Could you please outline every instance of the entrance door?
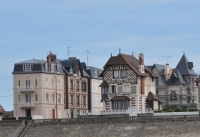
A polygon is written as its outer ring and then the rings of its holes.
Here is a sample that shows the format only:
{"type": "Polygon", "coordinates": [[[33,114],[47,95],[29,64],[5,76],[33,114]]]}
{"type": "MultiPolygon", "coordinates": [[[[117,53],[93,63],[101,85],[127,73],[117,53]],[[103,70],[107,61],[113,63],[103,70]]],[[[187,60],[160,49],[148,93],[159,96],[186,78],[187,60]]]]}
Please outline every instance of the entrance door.
{"type": "Polygon", "coordinates": [[[71,118],[75,118],[73,116],[73,110],[71,110],[71,118]]]}
{"type": "Polygon", "coordinates": [[[55,109],[52,109],[52,118],[55,119],[55,109]]]}
{"type": "Polygon", "coordinates": [[[31,117],[31,109],[26,109],[26,117],[31,117]]]}

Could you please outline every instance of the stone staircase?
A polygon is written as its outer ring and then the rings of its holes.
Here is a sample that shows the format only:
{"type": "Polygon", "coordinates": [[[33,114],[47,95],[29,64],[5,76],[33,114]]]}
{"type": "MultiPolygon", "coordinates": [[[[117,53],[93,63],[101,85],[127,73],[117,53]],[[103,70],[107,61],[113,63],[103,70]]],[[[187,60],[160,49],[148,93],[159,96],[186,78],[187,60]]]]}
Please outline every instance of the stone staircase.
{"type": "Polygon", "coordinates": [[[32,122],[30,121],[23,121],[21,125],[17,130],[12,137],[24,137],[30,128],[32,124],[32,122]]]}

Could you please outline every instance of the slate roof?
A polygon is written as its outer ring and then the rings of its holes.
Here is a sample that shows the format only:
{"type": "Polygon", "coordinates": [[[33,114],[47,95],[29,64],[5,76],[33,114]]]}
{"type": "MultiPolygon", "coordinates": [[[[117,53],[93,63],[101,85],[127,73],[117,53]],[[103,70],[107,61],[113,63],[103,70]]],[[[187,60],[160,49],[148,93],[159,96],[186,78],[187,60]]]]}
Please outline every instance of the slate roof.
{"type": "Polygon", "coordinates": [[[184,53],[178,64],[176,67],[176,69],[178,69],[182,75],[198,75],[194,72],[193,67],[193,62],[189,62],[186,56],[185,55],[184,53]],[[188,67],[191,66],[191,68],[188,67]]]}
{"type": "Polygon", "coordinates": [[[100,77],[99,76],[103,70],[103,69],[98,68],[90,66],[87,66],[87,68],[85,70],[91,78],[99,79],[103,79],[100,77]],[[95,74],[95,70],[96,72],[96,77],[95,74]]]}
{"type": "Polygon", "coordinates": [[[5,110],[1,105],[0,103],[0,114],[2,114],[6,112],[5,110]]]}
{"type": "Polygon", "coordinates": [[[54,71],[52,72],[45,70],[45,63],[48,63],[44,60],[35,59],[31,59],[29,60],[28,60],[20,62],[14,64],[13,74],[18,73],[38,73],[43,72],[54,73],[58,73],[63,74],[62,66],[61,65],[59,61],[59,60],[54,61],[53,65],[54,64],[55,64],[54,69],[54,71]],[[23,69],[23,65],[26,64],[32,64],[32,70],[30,71],[24,71],[23,69]],[[56,65],[60,66],[58,69],[56,65]]]}
{"type": "Polygon", "coordinates": [[[129,66],[137,75],[142,76],[149,76],[149,74],[153,77],[157,77],[157,75],[150,70],[152,69],[149,69],[149,68],[145,66],[145,72],[147,73],[141,73],[139,70],[139,60],[133,56],[132,55],[120,54],[122,53],[118,54],[119,55],[115,56],[110,57],[106,64],[104,66],[104,70],[100,75],[101,76],[102,76],[104,71],[107,69],[109,65],[127,65],[125,64],[129,65],[129,66]]]}
{"type": "Polygon", "coordinates": [[[188,84],[184,79],[184,75],[197,75],[192,68],[193,67],[193,63],[188,61],[187,57],[184,55],[186,54],[184,54],[177,65],[175,69],[172,69],[172,73],[171,78],[166,81],[164,77],[165,76],[164,72],[165,72],[166,67],[165,65],[155,64],[154,63],[152,70],[155,66],[164,83],[168,85],[184,85],[188,84]]]}
{"type": "Polygon", "coordinates": [[[80,60],[75,58],[71,59],[65,60],[60,60],[60,62],[62,65],[65,72],[70,75],[78,73],[77,72],[79,67],[82,76],[89,77],[91,76],[83,69],[86,67],[86,66],[84,62],[80,62],[80,60]]]}
{"type": "Polygon", "coordinates": [[[183,77],[180,73],[178,69],[173,69],[172,75],[170,80],[169,78],[167,81],[168,86],[169,85],[186,85],[187,84],[183,77]],[[177,79],[174,83],[172,79],[173,79],[173,77],[177,79]]]}

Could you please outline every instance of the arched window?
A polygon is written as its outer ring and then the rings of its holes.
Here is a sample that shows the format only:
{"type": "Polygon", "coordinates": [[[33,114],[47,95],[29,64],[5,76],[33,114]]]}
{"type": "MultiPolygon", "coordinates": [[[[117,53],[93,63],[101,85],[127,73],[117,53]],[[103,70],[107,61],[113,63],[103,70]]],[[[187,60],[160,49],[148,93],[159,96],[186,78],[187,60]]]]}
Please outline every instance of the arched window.
{"type": "Polygon", "coordinates": [[[61,94],[58,94],[58,103],[61,103],[61,94]]]}
{"type": "Polygon", "coordinates": [[[49,103],[49,95],[50,94],[46,93],[46,102],[49,103]]]}

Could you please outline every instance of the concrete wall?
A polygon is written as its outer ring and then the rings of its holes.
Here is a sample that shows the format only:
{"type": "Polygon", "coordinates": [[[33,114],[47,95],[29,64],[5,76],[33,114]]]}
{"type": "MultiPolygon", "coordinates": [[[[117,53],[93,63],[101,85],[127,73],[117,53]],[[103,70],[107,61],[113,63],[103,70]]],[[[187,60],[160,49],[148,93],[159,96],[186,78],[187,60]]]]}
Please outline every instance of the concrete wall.
{"type": "Polygon", "coordinates": [[[168,122],[164,121],[166,122],[160,122],[138,123],[111,123],[89,124],[70,124],[60,125],[62,124],[53,125],[39,126],[31,127],[26,136],[27,137],[59,137],[76,137],[74,136],[81,137],[102,137],[106,136],[113,137],[177,137],[175,136],[182,137],[189,137],[187,136],[195,137],[199,137],[200,131],[200,122],[198,121],[189,122],[181,121],[172,122],[168,122]]]}

